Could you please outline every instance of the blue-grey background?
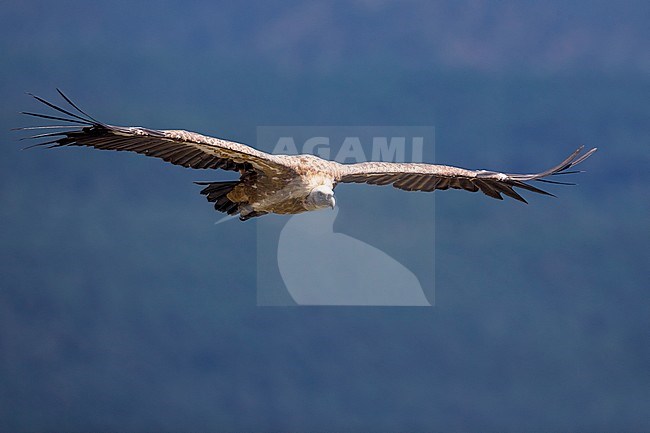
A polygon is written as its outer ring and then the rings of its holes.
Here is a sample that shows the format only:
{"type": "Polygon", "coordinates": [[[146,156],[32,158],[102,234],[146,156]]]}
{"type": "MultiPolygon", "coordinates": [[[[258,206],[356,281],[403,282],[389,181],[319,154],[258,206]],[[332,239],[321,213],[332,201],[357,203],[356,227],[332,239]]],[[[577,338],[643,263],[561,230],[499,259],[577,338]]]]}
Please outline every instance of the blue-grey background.
{"type": "MultiPolygon", "coordinates": [[[[0,16],[0,136],[3,148],[0,168],[0,431],[650,431],[650,378],[648,264],[650,95],[649,3],[597,1],[547,2],[266,2],[252,3],[3,1],[0,16]],[[254,144],[257,125],[436,125],[436,160],[468,167],[521,171],[544,169],[582,143],[601,148],[585,165],[577,187],[552,187],[559,199],[529,195],[530,206],[459,191],[436,192],[436,308],[256,308],[255,223],[213,226],[218,217],[191,182],[206,175],[140,156],[76,149],[23,151],[9,128],[31,123],[16,112],[36,109],[24,90],[53,98],[55,86],[63,89],[95,116],[109,123],[188,129],[254,144]]],[[[387,199],[368,208],[368,225],[378,218],[391,218],[400,232],[400,211],[387,199]]],[[[353,206],[368,186],[346,186],[336,190],[340,206],[353,206]]],[[[228,179],[233,173],[214,173],[215,178],[228,179]]]]}

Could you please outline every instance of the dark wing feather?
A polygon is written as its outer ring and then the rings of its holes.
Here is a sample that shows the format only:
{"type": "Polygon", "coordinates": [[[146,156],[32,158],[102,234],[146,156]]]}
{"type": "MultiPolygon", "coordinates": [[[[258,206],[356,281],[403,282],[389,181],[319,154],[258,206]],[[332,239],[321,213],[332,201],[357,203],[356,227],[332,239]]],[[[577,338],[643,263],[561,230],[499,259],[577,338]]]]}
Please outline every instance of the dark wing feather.
{"type": "Polygon", "coordinates": [[[584,146],[581,146],[560,164],[548,170],[534,174],[506,174],[497,172],[481,170],[468,170],[451,166],[411,163],[370,162],[355,164],[341,165],[337,182],[348,183],[365,183],[379,185],[386,185],[391,184],[397,188],[409,191],[429,191],[450,189],[461,189],[473,192],[480,191],[493,198],[503,200],[502,194],[525,203],[527,201],[513,188],[519,188],[545,195],[553,195],[528,183],[530,181],[565,184],[561,182],[551,181],[543,178],[556,175],[573,173],[577,171],[567,171],[571,168],[582,162],[595,152],[596,147],[581,155],[584,146]]]}
{"type": "Polygon", "coordinates": [[[162,159],[176,165],[199,169],[219,169],[236,171],[251,170],[266,173],[283,173],[292,171],[276,156],[262,152],[243,144],[182,130],[157,130],[138,127],[125,127],[109,125],[96,120],[77,107],[70,99],[57,89],[60,95],[78,114],[62,108],[39,97],[31,94],[38,101],[68,117],[64,117],[28,112],[22,113],[30,116],[67,122],[69,126],[60,125],[17,128],[25,130],[50,128],[56,131],[34,135],[27,139],[36,139],[58,137],[53,140],[38,143],[28,147],[45,146],[52,147],[73,146],[85,146],[103,150],[130,151],[162,159]],[[67,127],[69,130],[59,130],[67,127]]]}

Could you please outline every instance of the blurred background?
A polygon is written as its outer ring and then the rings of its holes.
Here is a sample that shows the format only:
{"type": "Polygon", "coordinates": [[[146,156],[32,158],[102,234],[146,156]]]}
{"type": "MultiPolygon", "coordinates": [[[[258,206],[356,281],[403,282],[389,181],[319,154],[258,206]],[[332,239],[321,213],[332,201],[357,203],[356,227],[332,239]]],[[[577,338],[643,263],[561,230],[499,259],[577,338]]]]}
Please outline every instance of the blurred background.
{"type": "MultiPolygon", "coordinates": [[[[3,146],[0,174],[0,431],[650,431],[649,247],[650,30],[648,1],[571,1],[524,2],[516,1],[354,2],[3,2],[0,17],[0,137],[3,146]],[[212,225],[219,217],[191,181],[230,178],[233,174],[199,173],[140,156],[78,149],[20,151],[24,144],[10,128],[40,123],[16,113],[42,110],[24,91],[55,99],[58,86],[93,116],[112,124],[187,129],[254,144],[258,125],[435,125],[437,163],[521,172],[545,169],[582,144],[600,149],[584,166],[576,187],[549,187],[558,199],[527,194],[529,205],[457,191],[436,192],[436,306],[432,308],[257,308],[255,223],[212,225]]],[[[369,219],[390,218],[400,225],[400,213],[386,201],[369,210],[369,219]]],[[[339,203],[352,202],[370,186],[338,188],[339,203]]]]}

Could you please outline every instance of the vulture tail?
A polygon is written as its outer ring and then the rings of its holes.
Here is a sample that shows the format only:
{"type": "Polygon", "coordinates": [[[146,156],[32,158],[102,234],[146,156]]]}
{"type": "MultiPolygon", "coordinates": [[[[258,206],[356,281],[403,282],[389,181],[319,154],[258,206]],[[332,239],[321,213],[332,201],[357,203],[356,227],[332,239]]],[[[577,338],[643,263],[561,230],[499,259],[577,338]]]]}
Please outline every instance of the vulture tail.
{"type": "Polygon", "coordinates": [[[235,215],[239,213],[239,204],[232,201],[227,196],[239,183],[239,181],[226,181],[222,182],[194,182],[198,185],[203,185],[207,186],[201,191],[201,194],[205,195],[208,201],[214,203],[215,210],[226,213],[229,215],[235,215]]]}

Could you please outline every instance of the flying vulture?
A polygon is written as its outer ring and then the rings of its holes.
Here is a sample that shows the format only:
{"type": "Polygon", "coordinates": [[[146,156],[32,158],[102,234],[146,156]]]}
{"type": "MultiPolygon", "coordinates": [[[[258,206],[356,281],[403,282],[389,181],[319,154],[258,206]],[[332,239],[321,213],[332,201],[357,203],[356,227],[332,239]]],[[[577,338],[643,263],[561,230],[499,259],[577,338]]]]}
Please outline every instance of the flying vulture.
{"type": "Polygon", "coordinates": [[[502,194],[522,202],[527,202],[514,188],[547,195],[551,194],[530,184],[529,181],[566,184],[546,179],[551,176],[578,172],[569,170],[589,157],[596,149],[583,153],[583,145],[557,166],[536,174],[511,174],[482,170],[469,170],[452,166],[417,163],[369,162],[346,164],[326,160],[310,154],[292,155],[269,154],[243,144],[183,130],[156,130],[139,127],[113,126],[96,120],[81,110],[57,88],[62,98],[70,105],[69,110],[59,107],[35,95],[30,96],[66,116],[22,112],[27,115],[64,122],[64,125],[26,127],[19,130],[54,130],[26,138],[49,140],[32,146],[62,147],[67,146],[85,146],[103,150],[130,151],[162,159],[176,165],[197,169],[220,169],[239,172],[239,179],[235,181],[196,182],[205,187],[202,192],[218,211],[238,216],[242,221],[268,214],[295,214],[335,206],[334,189],[339,183],[363,183],[375,185],[390,185],[406,191],[432,191],[452,188],[475,192],[479,190],[490,197],[502,200],[502,194]]]}

